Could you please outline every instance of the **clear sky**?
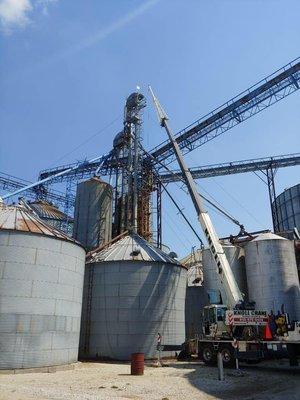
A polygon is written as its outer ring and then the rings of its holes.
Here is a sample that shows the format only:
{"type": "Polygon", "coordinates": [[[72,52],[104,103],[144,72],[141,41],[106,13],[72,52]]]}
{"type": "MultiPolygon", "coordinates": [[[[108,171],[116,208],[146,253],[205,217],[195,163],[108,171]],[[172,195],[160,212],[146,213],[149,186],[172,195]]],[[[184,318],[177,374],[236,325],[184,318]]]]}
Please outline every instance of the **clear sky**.
{"type": "MultiPolygon", "coordinates": [[[[110,150],[114,135],[122,128],[122,117],[125,98],[139,85],[148,97],[147,85],[151,84],[168,114],[174,131],[179,130],[279,68],[299,56],[300,16],[300,1],[186,0],[0,0],[1,101],[0,118],[1,141],[0,152],[0,171],[34,181],[41,169],[95,156],[110,150]],[[75,150],[81,143],[111,123],[112,125],[75,150]]],[[[300,93],[297,92],[190,154],[186,160],[192,166],[299,152],[300,93]]],[[[198,183],[250,230],[271,228],[271,220],[267,188],[253,173],[204,180],[198,183]]],[[[165,197],[163,211],[164,230],[163,237],[165,242],[181,255],[187,254],[197,241],[165,197]]],[[[158,125],[150,99],[144,114],[144,146],[149,149],[166,139],[166,134],[158,125]]],[[[299,167],[278,170],[276,180],[278,192],[299,182],[299,167]]],[[[196,218],[190,199],[174,184],[170,189],[196,228],[196,218]]],[[[213,221],[220,236],[236,232],[236,227],[212,212],[213,221]]]]}

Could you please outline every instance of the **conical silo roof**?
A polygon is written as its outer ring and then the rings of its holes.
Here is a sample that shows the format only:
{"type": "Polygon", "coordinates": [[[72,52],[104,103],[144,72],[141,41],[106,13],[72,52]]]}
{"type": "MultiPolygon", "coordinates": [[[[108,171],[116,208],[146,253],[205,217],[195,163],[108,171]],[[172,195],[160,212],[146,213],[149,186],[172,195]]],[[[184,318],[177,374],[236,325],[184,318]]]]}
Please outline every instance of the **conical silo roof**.
{"type": "MultiPolygon", "coordinates": [[[[26,232],[36,234],[44,235],[52,237],[63,240],[67,240],[75,243],[75,240],[71,238],[67,235],[61,231],[47,224],[36,215],[32,210],[28,209],[22,205],[5,205],[4,203],[0,203],[0,230],[15,231],[26,232]]],[[[78,244],[80,243],[76,242],[78,244]]]]}
{"type": "Polygon", "coordinates": [[[68,221],[73,222],[73,218],[64,213],[55,206],[52,204],[42,200],[41,200],[36,201],[31,203],[28,203],[28,207],[32,209],[40,218],[51,219],[62,221],[64,221],[68,219],[68,221]]]}
{"type": "Polygon", "coordinates": [[[254,239],[249,243],[254,242],[268,240],[288,240],[284,238],[273,233],[269,232],[266,233],[262,233],[258,235],[255,239],[254,239]]]}
{"type": "Polygon", "coordinates": [[[178,265],[182,266],[179,261],[171,257],[135,233],[129,233],[118,240],[109,244],[109,243],[98,250],[92,251],[88,254],[88,263],[99,262],[128,261],[135,261],[158,262],[178,265]]]}

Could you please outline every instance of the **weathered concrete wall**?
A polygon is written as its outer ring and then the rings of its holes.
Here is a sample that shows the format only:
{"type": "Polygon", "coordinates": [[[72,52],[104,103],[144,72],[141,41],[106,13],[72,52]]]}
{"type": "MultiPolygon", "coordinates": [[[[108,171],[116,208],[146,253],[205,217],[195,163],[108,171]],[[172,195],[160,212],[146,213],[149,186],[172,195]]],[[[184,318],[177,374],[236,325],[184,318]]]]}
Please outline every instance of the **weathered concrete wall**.
{"type": "Polygon", "coordinates": [[[0,231],[0,369],[8,369],[41,367],[76,362],[78,355],[78,351],[85,253],[81,247],[73,243],[30,233],[0,231]]]}
{"type": "MultiPolygon", "coordinates": [[[[182,344],[185,339],[185,325],[184,312],[186,288],[186,270],[180,266],[156,262],[127,261],[89,264],[86,269],[83,306],[81,339],[80,344],[80,356],[93,358],[100,357],[109,357],[113,359],[128,360],[133,352],[144,352],[146,358],[156,357],[156,336],[158,332],[163,336],[162,344],[182,344]],[[89,268],[94,268],[94,273],[92,285],[92,297],[89,334],[87,338],[87,321],[86,302],[88,294],[88,273],[89,268]]],[[[171,353],[163,353],[164,357],[171,353]]]]}

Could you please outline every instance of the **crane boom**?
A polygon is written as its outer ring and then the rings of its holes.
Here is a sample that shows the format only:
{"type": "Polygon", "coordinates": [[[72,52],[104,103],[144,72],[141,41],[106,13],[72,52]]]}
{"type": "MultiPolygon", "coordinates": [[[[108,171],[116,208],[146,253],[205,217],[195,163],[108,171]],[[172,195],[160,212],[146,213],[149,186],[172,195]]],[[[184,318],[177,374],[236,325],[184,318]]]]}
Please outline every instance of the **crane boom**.
{"type": "Polygon", "coordinates": [[[168,122],[168,117],[150,87],[149,88],[157,113],[160,125],[165,128],[172,146],[182,174],[197,213],[200,224],[204,232],[217,267],[220,278],[225,290],[227,297],[228,306],[232,308],[243,301],[243,296],[240,291],[230,266],[213,225],[209,215],[205,209],[201,198],[197,190],[195,182],[184,160],[178,145],[173,135],[168,122]]]}
{"type": "MultiPolygon", "coordinates": [[[[176,140],[183,154],[187,153],[215,138],[242,122],[272,105],[296,91],[300,89],[300,59],[299,57],[285,66],[230,100],[210,113],[197,120],[176,134],[176,140]]],[[[166,164],[170,164],[174,159],[174,155],[171,144],[166,141],[149,151],[158,161],[162,161],[166,164]]]]}

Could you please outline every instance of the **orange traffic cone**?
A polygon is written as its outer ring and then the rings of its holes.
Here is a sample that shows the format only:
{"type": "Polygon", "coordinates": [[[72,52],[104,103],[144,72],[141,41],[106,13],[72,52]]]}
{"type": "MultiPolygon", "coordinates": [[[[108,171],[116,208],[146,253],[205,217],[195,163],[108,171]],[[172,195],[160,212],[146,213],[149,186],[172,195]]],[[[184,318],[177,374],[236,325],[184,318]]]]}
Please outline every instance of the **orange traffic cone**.
{"type": "Polygon", "coordinates": [[[269,325],[268,323],[265,327],[264,332],[264,340],[272,340],[273,338],[271,330],[269,325]]]}

